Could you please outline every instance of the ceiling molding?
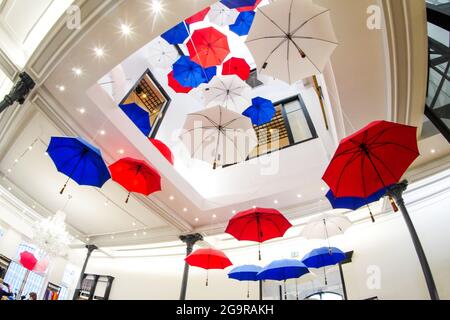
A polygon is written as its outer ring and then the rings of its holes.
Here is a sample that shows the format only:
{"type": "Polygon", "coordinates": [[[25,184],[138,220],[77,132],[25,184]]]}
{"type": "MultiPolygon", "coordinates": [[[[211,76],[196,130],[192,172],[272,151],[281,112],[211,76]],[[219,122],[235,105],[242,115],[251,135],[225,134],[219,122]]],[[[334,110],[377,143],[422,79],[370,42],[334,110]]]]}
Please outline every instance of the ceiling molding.
{"type": "Polygon", "coordinates": [[[426,9],[424,0],[381,0],[385,16],[387,55],[387,59],[390,63],[390,79],[388,79],[386,84],[388,89],[391,93],[390,101],[387,102],[391,107],[391,120],[394,121],[415,126],[419,128],[419,136],[422,127],[425,104],[427,85],[428,61],[428,45],[426,9]]]}
{"type": "Polygon", "coordinates": [[[26,68],[29,72],[39,83],[43,83],[51,72],[57,67],[62,59],[71,51],[70,49],[75,46],[82,37],[100,21],[103,16],[109,13],[113,9],[121,4],[124,0],[77,0],[72,4],[79,7],[81,16],[82,26],[80,29],[72,29],[67,28],[66,19],[65,15],[62,16],[40,44],[27,64],[26,68]]]}
{"type": "Polygon", "coordinates": [[[7,77],[13,81],[16,79],[20,71],[18,68],[11,60],[2,48],[0,48],[0,68],[7,76],[7,77]]]}

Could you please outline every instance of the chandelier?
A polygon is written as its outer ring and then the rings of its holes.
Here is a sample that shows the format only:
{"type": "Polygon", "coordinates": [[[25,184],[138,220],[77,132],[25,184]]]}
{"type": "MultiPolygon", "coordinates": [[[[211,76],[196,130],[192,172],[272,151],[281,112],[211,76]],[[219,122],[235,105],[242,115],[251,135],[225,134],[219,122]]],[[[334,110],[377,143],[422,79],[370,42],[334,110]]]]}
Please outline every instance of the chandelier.
{"type": "Polygon", "coordinates": [[[38,246],[48,254],[55,256],[66,256],[70,242],[70,236],[66,230],[65,219],[65,213],[59,210],[55,215],[46,219],[39,221],[35,224],[33,228],[34,234],[33,239],[36,245],[38,246]]]}

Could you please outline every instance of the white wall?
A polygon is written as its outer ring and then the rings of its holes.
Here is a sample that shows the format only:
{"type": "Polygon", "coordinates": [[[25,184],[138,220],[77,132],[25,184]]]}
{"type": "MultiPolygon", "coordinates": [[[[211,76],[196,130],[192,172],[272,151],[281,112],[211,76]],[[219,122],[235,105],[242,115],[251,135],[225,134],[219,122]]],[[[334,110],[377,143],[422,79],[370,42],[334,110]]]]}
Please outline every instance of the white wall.
{"type": "MultiPolygon", "coordinates": [[[[347,251],[354,250],[353,263],[344,266],[344,271],[349,299],[364,299],[376,296],[380,299],[428,299],[427,289],[415,251],[405,224],[400,213],[388,212],[374,223],[367,222],[353,226],[345,235],[331,240],[331,244],[347,251]],[[374,269],[379,271],[379,288],[371,288],[366,285],[374,269]]],[[[431,184],[411,185],[411,191],[405,197],[413,220],[430,264],[438,290],[442,299],[450,299],[450,234],[448,230],[450,223],[450,176],[448,171],[440,180],[431,184]]],[[[88,267],[88,272],[111,275],[116,277],[111,294],[111,299],[178,299],[183,269],[183,255],[115,259],[94,257],[88,267]]],[[[227,279],[226,271],[210,271],[210,287],[205,287],[205,270],[191,268],[187,299],[246,299],[246,284],[227,279]]],[[[273,259],[289,258],[294,251],[301,257],[310,250],[325,243],[318,241],[310,241],[300,238],[265,244],[262,248],[264,264],[273,259]]],[[[257,247],[253,246],[225,251],[235,265],[250,263],[257,263],[257,247]]],[[[252,285],[252,298],[257,298],[257,287],[252,285]]]]}

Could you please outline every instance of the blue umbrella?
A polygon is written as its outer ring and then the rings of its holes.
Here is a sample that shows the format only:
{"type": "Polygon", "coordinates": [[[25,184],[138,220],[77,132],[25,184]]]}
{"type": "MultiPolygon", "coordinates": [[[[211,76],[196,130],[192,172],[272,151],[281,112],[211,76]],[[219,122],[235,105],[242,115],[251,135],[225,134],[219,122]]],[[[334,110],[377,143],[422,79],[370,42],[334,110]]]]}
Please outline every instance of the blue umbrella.
{"type": "Polygon", "coordinates": [[[242,265],[244,266],[239,266],[233,269],[227,274],[230,279],[234,279],[240,281],[248,281],[247,299],[248,297],[249,299],[249,282],[252,281],[258,281],[257,276],[257,275],[262,269],[261,267],[254,265],[242,265]]]}
{"type": "Polygon", "coordinates": [[[375,220],[368,204],[378,201],[381,198],[386,195],[387,188],[383,188],[371,195],[367,198],[351,197],[345,197],[339,198],[334,196],[333,192],[331,190],[325,195],[334,209],[345,209],[356,210],[362,207],[367,205],[373,222],[375,222],[375,220]]]}
{"type": "Polygon", "coordinates": [[[246,12],[241,12],[237,18],[235,23],[229,26],[229,29],[236,34],[240,36],[244,36],[248,34],[250,30],[255,16],[255,12],[253,11],[244,11],[246,12]]]}
{"type": "Polygon", "coordinates": [[[173,76],[182,86],[187,87],[191,87],[195,88],[203,83],[207,83],[214,77],[217,72],[217,67],[204,68],[200,65],[192,61],[189,57],[185,56],[181,56],[175,63],[173,66],[173,76]]]}
{"type": "Polygon", "coordinates": [[[248,6],[253,6],[254,4],[255,6],[256,0],[221,0],[221,4],[222,3],[226,6],[231,9],[248,6]]]}
{"type": "Polygon", "coordinates": [[[79,137],[52,137],[48,147],[47,152],[54,163],[58,171],[69,177],[60,193],[63,193],[70,179],[72,179],[80,185],[85,185],[98,187],[102,187],[104,183],[111,178],[108,168],[103,159],[100,150],[79,137]]]}
{"type": "Polygon", "coordinates": [[[257,98],[252,99],[252,106],[251,106],[243,112],[243,115],[251,119],[253,124],[257,126],[260,126],[269,122],[272,120],[276,113],[275,107],[271,101],[260,97],[255,97],[257,98]]]}
{"type": "Polygon", "coordinates": [[[161,37],[165,39],[168,43],[173,45],[180,44],[184,43],[184,42],[189,36],[189,32],[187,27],[184,22],[182,22],[177,25],[162,34],[161,37]]]}
{"type": "MultiPolygon", "coordinates": [[[[318,269],[323,267],[335,265],[342,261],[346,259],[345,253],[339,249],[334,247],[324,247],[315,249],[303,257],[302,261],[307,267],[312,268],[316,268],[318,269]]],[[[324,269],[325,280],[325,284],[327,284],[326,272],[324,269]]]]}
{"type": "Polygon", "coordinates": [[[118,106],[122,109],[122,110],[128,117],[139,129],[146,137],[150,134],[151,130],[150,118],[150,114],[135,103],[130,103],[132,104],[126,104],[118,106]]]}

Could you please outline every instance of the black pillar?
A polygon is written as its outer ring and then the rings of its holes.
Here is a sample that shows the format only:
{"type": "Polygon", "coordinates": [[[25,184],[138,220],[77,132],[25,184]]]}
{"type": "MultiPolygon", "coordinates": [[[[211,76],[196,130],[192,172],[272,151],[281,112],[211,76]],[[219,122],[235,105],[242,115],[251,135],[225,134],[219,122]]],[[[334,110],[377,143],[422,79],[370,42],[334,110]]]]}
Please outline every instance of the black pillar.
{"type": "Polygon", "coordinates": [[[32,79],[26,72],[19,73],[19,79],[12,89],[11,92],[4,97],[3,101],[0,101],[0,114],[8,107],[17,102],[20,104],[24,103],[27,96],[31,90],[35,87],[35,83],[32,79]]]}
{"type": "Polygon", "coordinates": [[[430,296],[432,300],[439,300],[439,296],[435,284],[430,267],[418,236],[412,221],[407,210],[403,197],[403,192],[407,189],[408,181],[404,181],[388,188],[387,194],[393,198],[396,202],[402,213],[406,224],[408,228],[416,251],[419,259],[426,282],[430,296]]]}
{"type": "MultiPolygon", "coordinates": [[[[203,240],[203,236],[201,234],[195,233],[197,234],[183,235],[179,237],[182,242],[186,243],[186,256],[190,255],[196,242],[199,241],[203,240]]],[[[180,300],[186,300],[186,295],[188,279],[189,270],[189,266],[185,261],[185,264],[182,283],[180,295],[180,300]]]]}
{"type": "Polygon", "coordinates": [[[88,250],[86,258],[82,269],[80,275],[78,283],[74,293],[73,300],[77,300],[77,299],[79,296],[81,289],[82,283],[86,269],[88,262],[93,251],[98,249],[98,247],[94,245],[86,245],[86,249],[88,250]]]}

